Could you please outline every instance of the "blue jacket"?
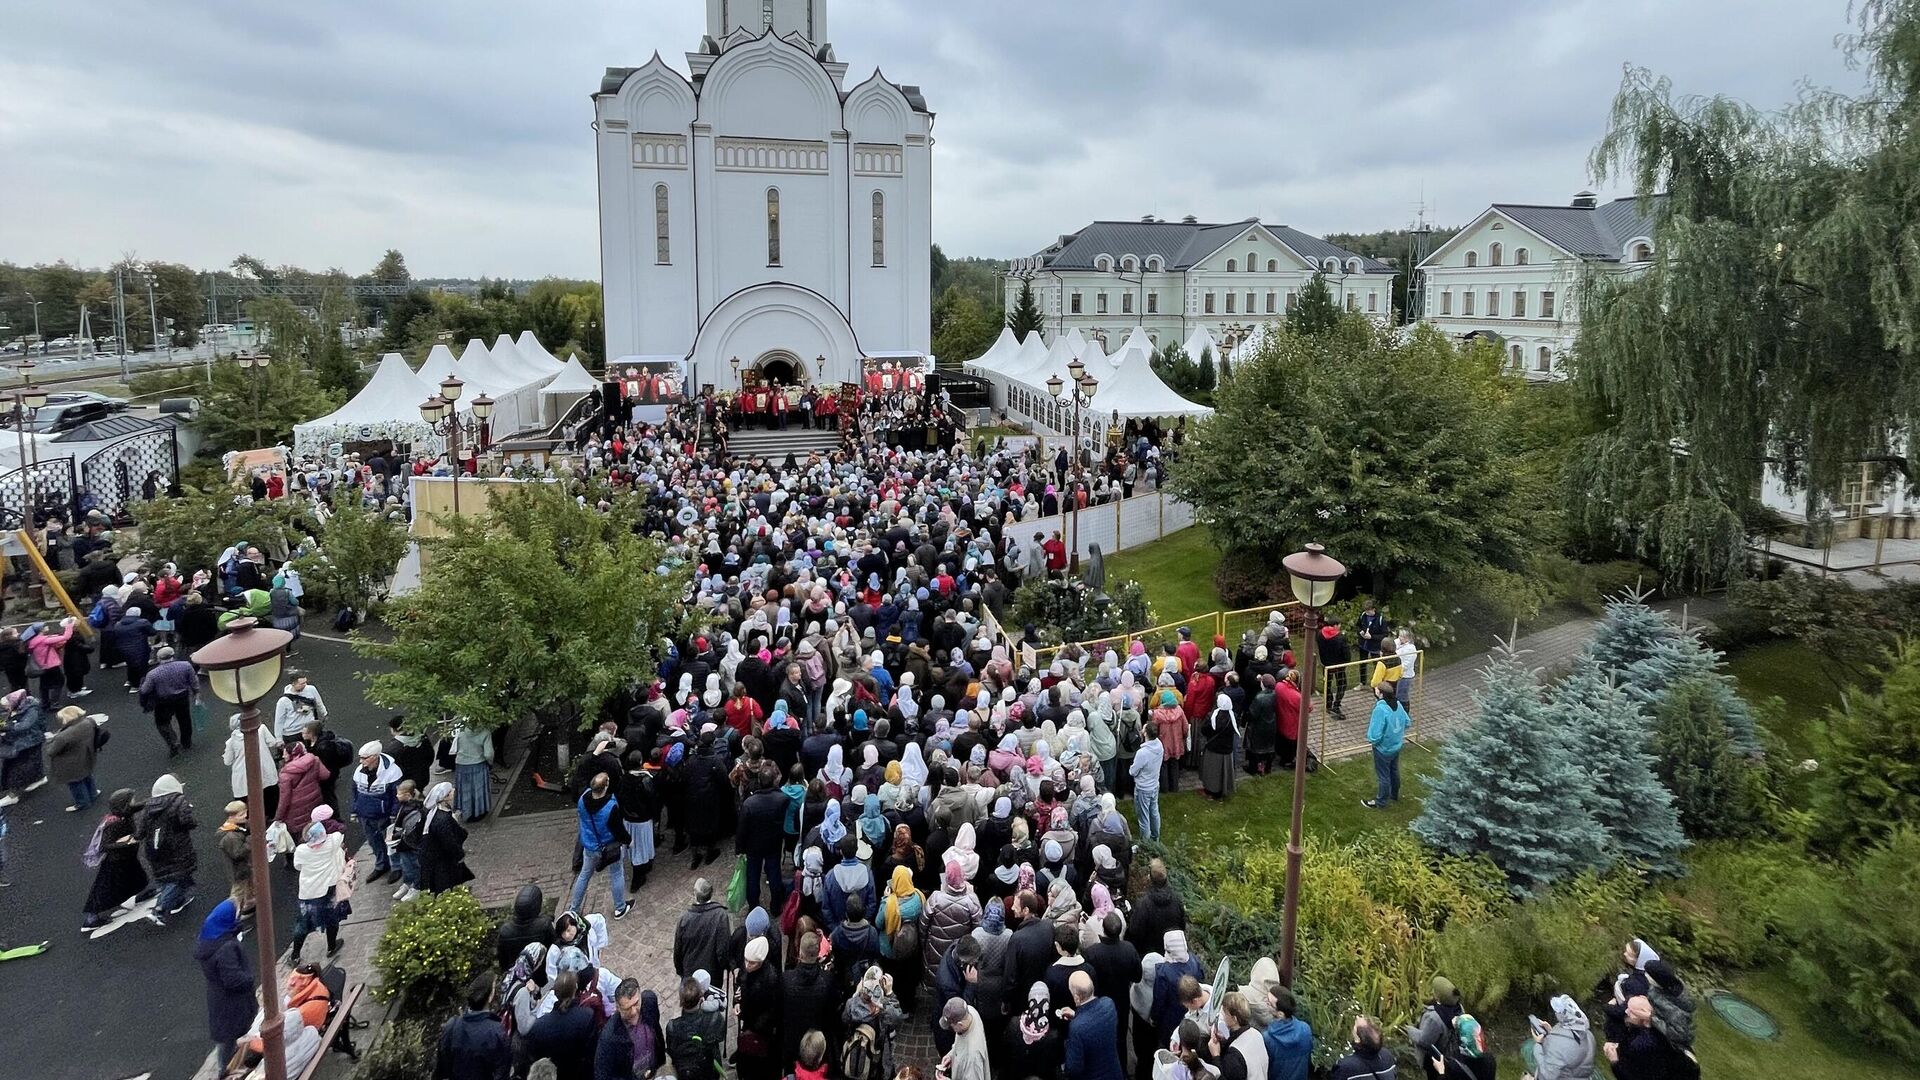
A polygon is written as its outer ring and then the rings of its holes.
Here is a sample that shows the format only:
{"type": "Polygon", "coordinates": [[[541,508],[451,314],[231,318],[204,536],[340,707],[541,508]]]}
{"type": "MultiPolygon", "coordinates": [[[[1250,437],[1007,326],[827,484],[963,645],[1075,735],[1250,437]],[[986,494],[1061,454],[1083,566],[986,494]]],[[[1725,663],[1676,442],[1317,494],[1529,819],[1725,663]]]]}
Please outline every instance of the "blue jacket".
{"type": "Polygon", "coordinates": [[[1117,1051],[1117,1015],[1112,999],[1096,996],[1083,1006],[1076,1007],[1071,1021],[1065,1046],[1064,1075],[1072,1080],[1125,1080],[1125,1074],[1117,1051]]]}
{"type": "Polygon", "coordinates": [[[845,920],[849,885],[842,881],[843,873],[846,878],[864,877],[864,881],[853,885],[853,892],[861,895],[869,918],[877,913],[875,882],[871,873],[863,863],[851,858],[842,861],[824,875],[822,912],[829,933],[845,920]]]}
{"type": "Polygon", "coordinates": [[[593,851],[619,846],[624,840],[615,832],[613,821],[619,809],[610,788],[605,799],[597,808],[589,808],[588,801],[592,796],[591,791],[583,793],[577,803],[579,826],[578,837],[580,845],[584,850],[593,851]]]}
{"type": "Polygon", "coordinates": [[[1313,1035],[1309,1024],[1297,1018],[1274,1019],[1261,1034],[1268,1053],[1269,1067],[1267,1080],[1307,1080],[1313,1047],[1313,1035]]]}
{"type": "Polygon", "coordinates": [[[151,656],[150,638],[151,622],[144,617],[130,618],[122,616],[110,626],[102,630],[102,634],[112,639],[122,658],[131,664],[147,665],[151,656]]]}
{"type": "Polygon", "coordinates": [[[397,787],[404,777],[400,768],[390,756],[381,754],[370,777],[363,765],[356,761],[352,769],[353,795],[350,813],[361,821],[391,820],[397,811],[397,787]]]}
{"type": "Polygon", "coordinates": [[[1377,700],[1372,711],[1368,731],[1368,740],[1377,752],[1391,754],[1399,752],[1402,747],[1409,720],[1408,713],[1384,700],[1377,700]]]}

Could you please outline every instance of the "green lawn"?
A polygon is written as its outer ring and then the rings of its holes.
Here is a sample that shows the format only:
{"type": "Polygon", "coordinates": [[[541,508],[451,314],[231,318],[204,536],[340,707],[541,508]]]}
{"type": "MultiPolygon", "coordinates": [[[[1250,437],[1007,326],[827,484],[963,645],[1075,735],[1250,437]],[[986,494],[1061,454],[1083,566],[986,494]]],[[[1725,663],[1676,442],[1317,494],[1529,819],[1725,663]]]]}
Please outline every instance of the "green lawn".
{"type": "Polygon", "coordinates": [[[1841,703],[1840,691],[1824,673],[1828,665],[1815,653],[1795,641],[1777,641],[1744,649],[1728,657],[1728,670],[1734,675],[1743,696],[1767,712],[1770,729],[1781,738],[1794,759],[1818,757],[1819,725],[1826,710],[1841,703]],[[1767,703],[1774,697],[1780,702],[1776,707],[1767,703]]]}
{"type": "MultiPolygon", "coordinates": [[[[1404,828],[1416,815],[1435,766],[1433,753],[1409,742],[1401,757],[1403,800],[1384,811],[1369,810],[1360,804],[1376,793],[1371,759],[1365,756],[1326,763],[1308,778],[1304,826],[1312,834],[1342,841],[1376,828],[1404,828]]],[[[1236,833],[1243,830],[1284,842],[1291,819],[1292,773],[1276,773],[1263,777],[1239,776],[1234,794],[1226,803],[1213,803],[1199,796],[1197,774],[1183,774],[1180,793],[1162,792],[1160,806],[1167,845],[1192,844],[1213,847],[1231,843],[1236,833]]]]}
{"type": "Polygon", "coordinates": [[[1192,525],[1157,541],[1109,557],[1107,570],[1110,581],[1135,580],[1141,584],[1157,622],[1175,622],[1226,608],[1214,586],[1214,571],[1222,556],[1211,544],[1206,528],[1192,525]]]}
{"type": "Polygon", "coordinates": [[[1746,973],[1725,981],[1725,986],[1768,1011],[1782,1030],[1779,1039],[1763,1042],[1746,1037],[1725,1024],[1703,999],[1696,1013],[1696,1053],[1705,1078],[1759,1077],[1789,1075],[1799,1080],[1877,1080],[1916,1076],[1916,1069],[1895,1058],[1861,1047],[1857,1040],[1839,1031],[1835,1025],[1814,1019],[1806,1010],[1787,974],[1770,970],[1746,973]]]}

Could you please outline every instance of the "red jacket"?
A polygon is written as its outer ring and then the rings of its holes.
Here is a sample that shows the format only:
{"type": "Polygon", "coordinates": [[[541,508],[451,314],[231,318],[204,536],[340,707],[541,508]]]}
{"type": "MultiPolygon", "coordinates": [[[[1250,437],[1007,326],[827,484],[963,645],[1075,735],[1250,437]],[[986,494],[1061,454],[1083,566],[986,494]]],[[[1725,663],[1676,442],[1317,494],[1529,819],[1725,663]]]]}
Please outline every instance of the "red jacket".
{"type": "Polygon", "coordinates": [[[1048,539],[1042,544],[1042,548],[1046,555],[1046,564],[1049,571],[1057,571],[1064,570],[1068,564],[1067,552],[1064,543],[1056,537],[1048,539]]]}
{"type": "Polygon", "coordinates": [[[1190,721],[1197,723],[1211,713],[1216,706],[1216,681],[1212,674],[1205,672],[1199,672],[1189,676],[1185,701],[1185,712],[1190,721]]]}
{"type": "Polygon", "coordinates": [[[1275,685],[1275,703],[1279,733],[1282,737],[1292,740],[1298,738],[1301,706],[1301,693],[1291,682],[1283,681],[1275,685]]]}

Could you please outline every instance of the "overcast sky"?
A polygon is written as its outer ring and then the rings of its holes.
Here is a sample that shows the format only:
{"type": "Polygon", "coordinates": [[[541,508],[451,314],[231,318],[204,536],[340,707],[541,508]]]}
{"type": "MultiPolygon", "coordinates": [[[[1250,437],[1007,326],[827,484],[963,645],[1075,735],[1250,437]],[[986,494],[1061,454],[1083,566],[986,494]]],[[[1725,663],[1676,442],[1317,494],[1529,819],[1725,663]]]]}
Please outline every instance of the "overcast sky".
{"type": "MultiPolygon", "coordinates": [[[[1804,80],[1851,88],[1859,83],[1832,42],[1847,29],[1846,0],[1444,0],[1383,0],[1357,5],[1265,0],[827,0],[829,36],[854,86],[877,65],[895,82],[919,84],[935,114],[934,237],[950,255],[1024,256],[1094,218],[1260,218],[1321,233],[1402,226],[1423,198],[1437,224],[1460,224],[1493,201],[1563,202],[1589,181],[1586,161],[1626,62],[1671,75],[1679,89],[1779,104],[1804,80]]],[[[366,271],[393,245],[418,276],[598,276],[591,94],[607,66],[639,66],[657,49],[679,68],[704,29],[704,0],[570,0],[566,3],[334,0],[316,5],[201,0],[192,4],[10,4],[0,62],[0,261],[104,264],[125,253],[216,267],[243,251],[273,262],[366,271]]]]}

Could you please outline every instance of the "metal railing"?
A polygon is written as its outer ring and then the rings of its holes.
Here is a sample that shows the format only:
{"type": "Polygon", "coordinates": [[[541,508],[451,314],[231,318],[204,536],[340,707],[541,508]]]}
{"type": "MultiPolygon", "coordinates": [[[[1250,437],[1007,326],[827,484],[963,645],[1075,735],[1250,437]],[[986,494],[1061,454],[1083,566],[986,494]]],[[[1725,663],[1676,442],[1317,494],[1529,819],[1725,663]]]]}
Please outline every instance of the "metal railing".
{"type": "Polygon", "coordinates": [[[1136,641],[1143,643],[1149,654],[1159,654],[1167,644],[1178,644],[1180,628],[1188,628],[1204,653],[1210,652],[1213,638],[1224,638],[1230,650],[1238,641],[1228,633],[1265,626],[1271,612],[1280,612],[1291,633],[1297,629],[1299,604],[1294,600],[1283,603],[1228,611],[1215,611],[1176,621],[1097,639],[1044,647],[1022,646],[1017,650],[1023,664],[1036,670],[1051,664],[1066,647],[1076,646],[1096,657],[1108,649],[1116,651],[1123,661],[1136,641]]]}
{"type": "MultiPolygon", "coordinates": [[[[1321,665],[1316,660],[1314,696],[1308,737],[1316,743],[1315,753],[1324,761],[1355,755],[1370,749],[1367,734],[1373,706],[1372,686],[1377,678],[1395,677],[1402,663],[1396,653],[1388,653],[1332,665],[1321,665]],[[1332,707],[1334,698],[1358,695],[1359,705],[1347,703],[1340,710],[1332,707]]],[[[1409,705],[1418,701],[1427,666],[1425,649],[1416,652],[1412,687],[1409,691],[1409,705]]],[[[1406,736],[1410,740],[1414,739],[1417,723],[1410,719],[1406,736]]]]}

